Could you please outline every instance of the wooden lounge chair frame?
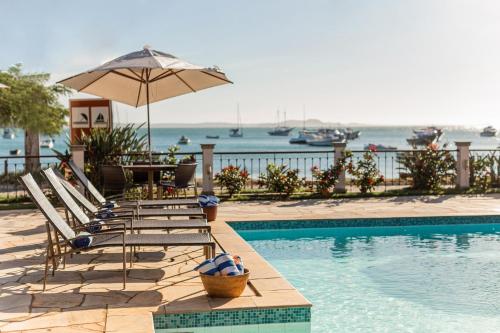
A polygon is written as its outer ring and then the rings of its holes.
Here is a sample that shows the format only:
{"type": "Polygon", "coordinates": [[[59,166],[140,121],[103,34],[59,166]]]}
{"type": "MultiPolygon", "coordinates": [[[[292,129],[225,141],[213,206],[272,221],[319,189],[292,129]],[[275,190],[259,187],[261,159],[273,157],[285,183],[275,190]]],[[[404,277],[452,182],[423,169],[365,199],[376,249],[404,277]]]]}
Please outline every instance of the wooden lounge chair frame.
{"type": "MultiPolygon", "coordinates": [[[[54,169],[49,168],[42,171],[42,173],[47,180],[53,191],[65,207],[67,212],[71,213],[73,220],[77,221],[79,225],[88,225],[92,223],[91,219],[89,218],[74,199],[74,196],[78,196],[86,203],[83,205],[92,205],[90,202],[65,180],[57,176],[54,169]]],[[[196,229],[202,231],[210,232],[211,228],[205,219],[166,220],[140,220],[138,221],[133,218],[111,218],[102,220],[107,224],[112,224],[117,221],[123,221],[127,229],[132,232],[135,230],[158,230],[185,229],[196,229]]],[[[65,214],[69,225],[71,223],[68,214],[65,214]]]]}
{"type": "MultiPolygon", "coordinates": [[[[216,244],[208,233],[181,234],[126,234],[125,225],[123,223],[123,231],[119,232],[115,230],[107,231],[92,235],[94,239],[90,246],[81,248],[75,247],[72,241],[78,237],[76,232],[86,227],[79,227],[71,228],[59,214],[44,194],[34,179],[32,175],[28,173],[20,178],[19,180],[33,201],[40,210],[46,219],[45,223],[48,239],[43,286],[45,291],[48,272],[49,261],[52,263],[52,274],[53,276],[62,258],[64,268],[66,255],[70,254],[90,251],[95,249],[109,247],[122,247],[123,271],[123,288],[126,289],[126,247],[145,246],[203,246],[206,258],[214,257],[216,244]]],[[[130,255],[130,266],[132,266],[132,255],[130,255]]]]}

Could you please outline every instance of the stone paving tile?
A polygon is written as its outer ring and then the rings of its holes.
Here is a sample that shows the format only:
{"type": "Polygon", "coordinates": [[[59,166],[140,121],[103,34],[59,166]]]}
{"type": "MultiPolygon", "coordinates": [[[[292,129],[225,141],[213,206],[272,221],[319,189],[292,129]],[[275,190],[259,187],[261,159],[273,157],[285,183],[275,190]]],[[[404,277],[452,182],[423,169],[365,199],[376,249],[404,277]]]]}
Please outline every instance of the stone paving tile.
{"type": "Polygon", "coordinates": [[[345,218],[354,217],[374,217],[500,214],[500,194],[483,196],[452,196],[325,200],[236,202],[224,203],[219,207],[219,219],[212,223],[213,233],[225,250],[241,255],[251,272],[251,288],[247,287],[242,297],[234,299],[218,299],[207,297],[197,273],[192,271],[193,267],[204,259],[201,250],[195,247],[170,247],[167,252],[153,248],[142,248],[133,258],[134,266],[127,274],[127,289],[122,291],[121,268],[121,255],[118,251],[105,249],[73,256],[67,263],[66,269],[59,268],[54,276],[49,276],[46,292],[42,292],[43,265],[46,237],[43,217],[35,210],[11,211],[0,212],[0,332],[13,332],[153,332],[152,313],[176,313],[209,311],[213,309],[228,309],[287,306],[309,306],[309,302],[299,293],[269,264],[234,232],[224,221],[345,218]]]}

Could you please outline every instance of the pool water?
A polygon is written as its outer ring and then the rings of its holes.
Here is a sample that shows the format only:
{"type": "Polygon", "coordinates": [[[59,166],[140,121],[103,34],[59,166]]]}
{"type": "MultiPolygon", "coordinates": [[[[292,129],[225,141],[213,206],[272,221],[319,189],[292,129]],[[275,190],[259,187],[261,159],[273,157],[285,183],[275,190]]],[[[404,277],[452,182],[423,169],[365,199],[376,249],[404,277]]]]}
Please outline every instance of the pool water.
{"type": "Polygon", "coordinates": [[[311,324],[313,332],[500,332],[500,224],[470,224],[464,225],[403,226],[399,227],[349,227],[265,230],[237,230],[239,234],[279,271],[305,296],[313,303],[311,324]]]}

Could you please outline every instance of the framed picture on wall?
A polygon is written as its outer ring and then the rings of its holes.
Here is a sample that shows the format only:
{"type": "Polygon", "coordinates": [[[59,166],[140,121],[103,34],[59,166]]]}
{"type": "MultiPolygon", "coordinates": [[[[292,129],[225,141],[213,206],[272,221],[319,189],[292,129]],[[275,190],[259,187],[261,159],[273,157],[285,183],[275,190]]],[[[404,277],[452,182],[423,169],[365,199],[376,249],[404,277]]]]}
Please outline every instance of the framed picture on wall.
{"type": "Polygon", "coordinates": [[[109,108],[107,107],[91,107],[92,127],[95,128],[108,128],[109,126],[109,108]]]}
{"type": "Polygon", "coordinates": [[[87,107],[72,107],[71,109],[71,113],[72,127],[75,128],[89,128],[90,126],[90,115],[89,108],[87,107]]]}

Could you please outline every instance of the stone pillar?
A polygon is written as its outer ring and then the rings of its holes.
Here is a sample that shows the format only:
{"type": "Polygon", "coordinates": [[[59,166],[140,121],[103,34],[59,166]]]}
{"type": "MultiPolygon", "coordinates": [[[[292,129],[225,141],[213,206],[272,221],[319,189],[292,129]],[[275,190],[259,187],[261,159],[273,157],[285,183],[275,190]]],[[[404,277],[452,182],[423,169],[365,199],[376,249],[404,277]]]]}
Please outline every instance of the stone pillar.
{"type": "MultiPolygon", "coordinates": [[[[334,163],[336,163],[343,155],[345,151],[346,147],[346,143],[345,142],[339,143],[341,142],[337,143],[333,143],[334,151],[334,163]]],[[[342,170],[339,176],[338,181],[335,187],[335,192],[340,193],[345,193],[346,191],[346,181],[345,170],[342,170]]]]}
{"type": "Polygon", "coordinates": [[[84,170],[84,156],[85,146],[83,145],[71,145],[70,148],[72,156],[72,161],[82,170],[84,170]]]}
{"type": "Polygon", "coordinates": [[[457,149],[457,154],[456,171],[457,175],[456,184],[457,188],[462,189],[468,189],[470,186],[470,178],[469,180],[470,175],[469,154],[469,149],[471,142],[455,142],[457,149]]]}
{"type": "Polygon", "coordinates": [[[213,153],[215,144],[201,144],[202,154],[202,194],[213,195],[214,193],[213,165],[213,153]]]}

